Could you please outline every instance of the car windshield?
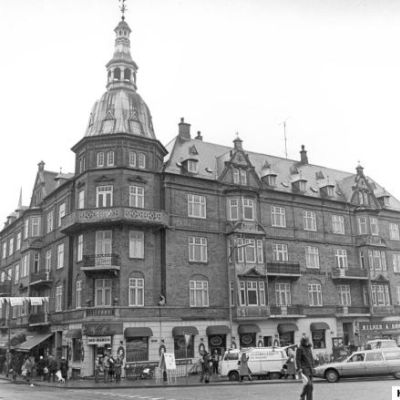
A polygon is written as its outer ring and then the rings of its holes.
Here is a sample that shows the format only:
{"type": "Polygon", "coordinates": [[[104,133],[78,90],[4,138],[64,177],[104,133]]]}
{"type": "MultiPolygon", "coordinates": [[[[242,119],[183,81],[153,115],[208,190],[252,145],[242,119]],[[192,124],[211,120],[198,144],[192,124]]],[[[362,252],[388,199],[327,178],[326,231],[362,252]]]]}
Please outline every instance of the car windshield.
{"type": "Polygon", "coordinates": [[[239,358],[239,353],[237,352],[227,352],[225,355],[224,360],[238,360],[239,358]]]}

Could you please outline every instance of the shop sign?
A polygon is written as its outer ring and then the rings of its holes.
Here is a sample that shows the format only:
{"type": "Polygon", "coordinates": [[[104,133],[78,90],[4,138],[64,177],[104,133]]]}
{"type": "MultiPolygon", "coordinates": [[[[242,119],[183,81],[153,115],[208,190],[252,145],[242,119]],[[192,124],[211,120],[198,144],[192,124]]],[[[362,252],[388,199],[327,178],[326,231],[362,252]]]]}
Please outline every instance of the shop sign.
{"type": "Polygon", "coordinates": [[[380,322],[376,323],[366,322],[359,322],[359,328],[360,332],[363,331],[378,331],[391,330],[400,329],[400,322],[398,321],[388,321],[386,322],[380,322]]]}
{"type": "Polygon", "coordinates": [[[94,324],[87,324],[83,326],[83,334],[87,336],[109,336],[117,334],[122,334],[123,332],[123,324],[121,323],[96,323],[94,324]]]}
{"type": "Polygon", "coordinates": [[[106,344],[111,344],[111,336],[89,336],[88,339],[87,344],[90,345],[104,346],[106,344]]]}
{"type": "Polygon", "coordinates": [[[253,339],[252,335],[248,334],[245,334],[241,336],[241,342],[245,345],[250,345],[252,343],[253,339]]]}
{"type": "Polygon", "coordinates": [[[210,344],[213,346],[221,346],[223,342],[222,338],[220,338],[222,337],[217,335],[215,336],[211,336],[209,339],[210,344]]]}

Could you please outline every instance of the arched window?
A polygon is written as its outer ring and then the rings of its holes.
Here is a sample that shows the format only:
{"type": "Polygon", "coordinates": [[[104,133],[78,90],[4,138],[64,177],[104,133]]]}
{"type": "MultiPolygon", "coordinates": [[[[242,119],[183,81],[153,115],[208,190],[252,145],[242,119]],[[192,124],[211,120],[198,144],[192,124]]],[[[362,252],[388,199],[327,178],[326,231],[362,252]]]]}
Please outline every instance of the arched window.
{"type": "Polygon", "coordinates": [[[120,68],[116,68],[114,71],[114,80],[120,80],[121,78],[121,72],[120,68]]]}
{"type": "Polygon", "coordinates": [[[124,75],[124,80],[126,80],[130,81],[131,75],[131,71],[128,67],[126,70],[125,68],[124,75]]]}

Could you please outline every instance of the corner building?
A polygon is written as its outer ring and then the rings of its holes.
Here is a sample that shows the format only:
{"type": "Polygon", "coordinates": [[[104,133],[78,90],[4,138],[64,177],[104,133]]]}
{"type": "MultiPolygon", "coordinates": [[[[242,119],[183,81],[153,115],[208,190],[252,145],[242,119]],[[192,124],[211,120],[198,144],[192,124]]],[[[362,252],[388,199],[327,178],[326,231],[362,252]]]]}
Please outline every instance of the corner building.
{"type": "Polygon", "coordinates": [[[21,206],[9,216],[0,236],[0,296],[15,300],[0,303],[0,351],[7,349],[9,331],[12,347],[38,355],[50,353],[69,358],[71,376],[93,376],[95,356],[109,348],[124,355],[127,377],[134,373],[133,365],[157,363],[162,348],[175,354],[179,370],[197,358],[201,349],[222,351],[228,347],[271,346],[279,340],[280,344],[298,343],[303,332],[311,337],[315,353],[327,358],[339,342],[361,346],[369,338],[383,336],[398,339],[400,334],[400,202],[365,174],[360,164],[353,174],[310,164],[304,146],[297,161],[245,150],[238,136],[230,148],[204,141],[200,132],[193,138],[189,124],[182,119],[178,127],[178,135],[165,147],[156,139],[149,109],[137,92],[136,77],[138,68],[130,53],[130,28],[123,18],[117,25],[114,55],[107,65],[107,91],[93,106],[85,136],[72,149],[76,156],[75,174],[64,174],[47,171],[43,162],[39,163],[30,206],[21,206]],[[28,300],[32,297],[48,297],[50,301],[37,304],[28,300]]]}

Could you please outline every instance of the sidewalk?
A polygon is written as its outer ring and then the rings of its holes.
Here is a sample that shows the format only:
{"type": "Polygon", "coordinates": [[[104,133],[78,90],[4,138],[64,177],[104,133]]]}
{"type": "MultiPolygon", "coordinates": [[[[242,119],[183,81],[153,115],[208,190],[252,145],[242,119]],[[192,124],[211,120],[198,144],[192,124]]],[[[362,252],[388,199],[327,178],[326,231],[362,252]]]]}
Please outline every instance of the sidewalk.
{"type": "MultiPolygon", "coordinates": [[[[101,381],[97,383],[92,379],[81,379],[69,380],[64,383],[55,383],[42,381],[34,378],[30,381],[34,386],[45,387],[50,387],[64,389],[101,389],[124,388],[144,388],[167,387],[205,386],[226,385],[243,385],[256,384],[285,383],[301,383],[301,380],[287,380],[283,379],[277,380],[256,380],[240,382],[231,382],[226,377],[222,378],[215,376],[213,376],[208,384],[202,383],[201,384],[199,375],[191,375],[187,377],[180,377],[170,383],[166,382],[158,382],[154,379],[140,379],[136,380],[126,379],[122,379],[120,383],[112,382],[105,383],[101,381]]],[[[26,384],[28,383],[19,376],[15,384],[26,384]]],[[[12,381],[4,375],[0,375],[0,379],[12,381]]]]}

